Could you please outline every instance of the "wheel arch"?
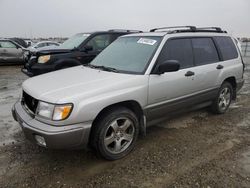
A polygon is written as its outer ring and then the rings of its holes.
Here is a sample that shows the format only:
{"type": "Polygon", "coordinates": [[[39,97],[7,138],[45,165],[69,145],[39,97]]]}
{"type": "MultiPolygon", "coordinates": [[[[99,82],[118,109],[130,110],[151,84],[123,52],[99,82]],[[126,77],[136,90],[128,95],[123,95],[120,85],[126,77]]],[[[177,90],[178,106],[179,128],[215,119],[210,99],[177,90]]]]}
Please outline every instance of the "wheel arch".
{"type": "Polygon", "coordinates": [[[236,79],[234,76],[233,76],[226,78],[223,82],[223,83],[226,82],[230,83],[232,85],[233,89],[233,100],[237,99],[236,98],[236,90],[237,86],[236,79]]]}
{"type": "MultiPolygon", "coordinates": [[[[145,135],[146,133],[146,127],[144,118],[144,114],[143,110],[141,106],[137,101],[133,100],[130,100],[126,101],[120,102],[113,104],[112,104],[104,108],[98,113],[93,122],[92,125],[90,132],[90,135],[92,135],[94,131],[94,128],[96,124],[101,118],[105,113],[115,108],[120,107],[125,107],[129,109],[133,112],[134,112],[137,117],[138,117],[139,123],[139,131],[140,135],[145,135]]],[[[88,137],[91,139],[92,136],[88,137]]],[[[90,144],[90,139],[89,142],[90,144]]]]}

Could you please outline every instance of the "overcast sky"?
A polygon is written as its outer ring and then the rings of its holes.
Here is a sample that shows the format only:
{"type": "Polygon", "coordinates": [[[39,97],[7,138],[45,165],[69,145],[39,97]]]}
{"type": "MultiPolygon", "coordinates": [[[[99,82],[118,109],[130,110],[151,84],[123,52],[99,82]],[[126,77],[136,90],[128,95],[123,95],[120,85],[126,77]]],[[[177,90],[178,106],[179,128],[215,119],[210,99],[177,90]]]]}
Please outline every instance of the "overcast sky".
{"type": "Polygon", "coordinates": [[[117,28],[148,30],[155,27],[180,25],[215,26],[219,26],[225,29],[230,33],[237,37],[244,36],[250,37],[250,0],[0,0],[0,37],[52,37],[56,36],[61,37],[65,36],[67,37],[79,32],[102,30],[117,28]]]}

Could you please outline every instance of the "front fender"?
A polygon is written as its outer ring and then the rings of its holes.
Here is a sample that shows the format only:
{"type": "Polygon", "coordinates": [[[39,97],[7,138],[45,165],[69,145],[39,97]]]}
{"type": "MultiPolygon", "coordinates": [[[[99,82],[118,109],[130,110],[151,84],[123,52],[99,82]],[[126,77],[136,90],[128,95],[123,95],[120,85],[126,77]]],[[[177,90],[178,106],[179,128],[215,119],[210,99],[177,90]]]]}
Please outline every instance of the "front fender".
{"type": "Polygon", "coordinates": [[[107,107],[115,104],[124,102],[129,101],[134,101],[138,103],[141,107],[142,109],[146,106],[147,102],[147,92],[148,88],[147,81],[142,79],[141,78],[140,83],[138,83],[132,87],[130,85],[130,87],[125,84],[120,86],[120,87],[115,90],[111,90],[108,92],[99,93],[85,99],[81,99],[79,103],[75,102],[75,107],[74,111],[71,116],[72,120],[79,122],[92,121],[93,121],[102,110],[107,107]]]}

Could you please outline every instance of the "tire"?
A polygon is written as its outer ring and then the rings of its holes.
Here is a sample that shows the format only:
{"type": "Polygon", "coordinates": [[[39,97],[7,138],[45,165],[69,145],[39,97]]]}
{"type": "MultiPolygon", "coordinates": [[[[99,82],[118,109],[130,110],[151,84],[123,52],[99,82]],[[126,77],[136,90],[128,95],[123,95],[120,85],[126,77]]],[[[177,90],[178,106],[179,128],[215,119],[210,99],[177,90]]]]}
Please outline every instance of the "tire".
{"type": "Polygon", "coordinates": [[[233,95],[233,89],[232,85],[228,82],[224,82],[221,86],[218,93],[216,98],[213,102],[213,103],[211,107],[211,111],[216,114],[224,114],[228,109],[231,103],[233,95]]]}
{"type": "Polygon", "coordinates": [[[108,160],[115,160],[120,159],[124,157],[134,149],[136,141],[138,137],[139,131],[139,123],[138,119],[134,113],[130,110],[124,107],[115,107],[105,112],[98,120],[94,126],[91,135],[91,145],[97,153],[99,155],[104,158],[108,160]]]}

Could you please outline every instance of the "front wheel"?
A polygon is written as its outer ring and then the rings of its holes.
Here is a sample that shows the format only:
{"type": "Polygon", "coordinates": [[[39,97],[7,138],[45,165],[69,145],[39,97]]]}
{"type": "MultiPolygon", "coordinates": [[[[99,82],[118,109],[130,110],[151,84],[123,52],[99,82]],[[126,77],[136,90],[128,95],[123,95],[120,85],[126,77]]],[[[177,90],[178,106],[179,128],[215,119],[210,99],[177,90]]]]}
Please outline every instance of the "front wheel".
{"type": "Polygon", "coordinates": [[[118,107],[120,108],[115,108],[108,112],[104,114],[99,120],[95,126],[91,136],[92,141],[92,145],[99,154],[106,159],[111,160],[116,160],[121,158],[127,155],[134,148],[139,132],[139,126],[138,119],[132,111],[128,109],[123,107],[118,107]]]}
{"type": "Polygon", "coordinates": [[[225,113],[228,109],[231,103],[233,94],[233,90],[232,85],[228,82],[224,82],[219,90],[218,94],[211,107],[212,111],[213,112],[217,114],[221,114],[225,113]]]}

